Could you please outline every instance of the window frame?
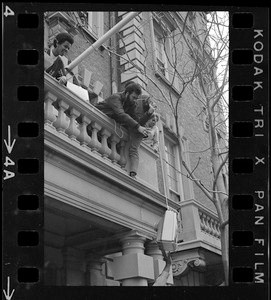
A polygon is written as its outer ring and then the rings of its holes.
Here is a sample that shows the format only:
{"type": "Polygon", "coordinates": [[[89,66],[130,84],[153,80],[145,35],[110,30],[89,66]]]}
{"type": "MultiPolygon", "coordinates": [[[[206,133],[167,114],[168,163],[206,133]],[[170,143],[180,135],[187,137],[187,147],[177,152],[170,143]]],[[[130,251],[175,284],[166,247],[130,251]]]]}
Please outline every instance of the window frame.
{"type": "MultiPolygon", "coordinates": [[[[155,60],[155,64],[157,68],[157,71],[161,73],[167,80],[169,80],[168,67],[168,61],[165,51],[164,46],[164,42],[160,43],[159,42],[160,38],[162,40],[164,39],[163,32],[164,31],[162,27],[154,20],[153,22],[154,34],[154,41],[155,45],[154,46],[155,60]],[[164,70],[162,72],[160,65],[163,65],[164,70]],[[161,51],[160,49],[161,47],[161,51]]],[[[165,40],[165,44],[167,41],[168,40],[165,40]]]]}
{"type": "Polygon", "coordinates": [[[93,34],[97,39],[101,37],[104,33],[104,12],[102,11],[87,11],[87,22],[88,22],[87,26],[87,30],[93,34]],[[97,14],[97,22],[98,28],[97,32],[93,29],[96,24],[92,24],[94,23],[94,14],[97,14]]]}
{"type": "Polygon", "coordinates": [[[177,141],[165,130],[163,130],[164,157],[164,164],[165,166],[164,171],[164,175],[163,175],[166,181],[167,191],[168,198],[173,201],[178,203],[184,200],[183,187],[182,177],[181,172],[181,162],[180,155],[181,151],[177,141]],[[167,144],[169,144],[173,150],[173,156],[175,161],[174,164],[174,168],[176,184],[176,191],[175,189],[171,187],[170,176],[168,159],[167,150],[167,144]]]}
{"type": "Polygon", "coordinates": [[[156,15],[154,15],[152,19],[153,37],[153,51],[154,55],[155,75],[162,79],[166,84],[172,88],[175,93],[179,94],[181,87],[181,83],[179,78],[176,74],[174,80],[173,79],[174,68],[171,65],[172,62],[168,61],[172,58],[173,52],[172,40],[170,36],[171,32],[169,23],[168,25],[162,22],[162,24],[158,23],[156,15]],[[163,39],[165,36],[165,42],[162,43],[162,53],[158,50],[159,48],[157,44],[157,36],[163,39]],[[164,72],[161,68],[160,65],[164,65],[164,72]],[[159,53],[163,54],[162,55],[162,61],[161,59],[159,53]]]}

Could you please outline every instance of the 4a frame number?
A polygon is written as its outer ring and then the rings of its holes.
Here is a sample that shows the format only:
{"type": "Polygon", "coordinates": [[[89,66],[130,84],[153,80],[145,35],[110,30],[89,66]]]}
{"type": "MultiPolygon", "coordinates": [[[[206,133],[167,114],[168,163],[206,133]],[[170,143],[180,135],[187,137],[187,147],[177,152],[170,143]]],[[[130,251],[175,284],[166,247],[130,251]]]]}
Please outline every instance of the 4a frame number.
{"type": "MultiPolygon", "coordinates": [[[[9,167],[15,165],[15,162],[8,156],[6,156],[5,159],[4,165],[6,169],[4,169],[4,175],[5,173],[4,180],[7,180],[15,176],[15,173],[12,171],[8,170],[9,167]]],[[[4,138],[4,143],[9,154],[11,154],[16,141],[16,139],[12,139],[11,134],[11,128],[9,124],[8,126],[8,136],[7,140],[5,139],[4,138]]]]}
{"type": "MultiPolygon", "coordinates": [[[[6,155],[5,160],[4,166],[7,168],[10,166],[11,166],[15,165],[14,161],[7,156],[6,155]]],[[[11,171],[4,169],[5,176],[4,179],[5,180],[9,179],[15,176],[15,173],[11,171]]]]}

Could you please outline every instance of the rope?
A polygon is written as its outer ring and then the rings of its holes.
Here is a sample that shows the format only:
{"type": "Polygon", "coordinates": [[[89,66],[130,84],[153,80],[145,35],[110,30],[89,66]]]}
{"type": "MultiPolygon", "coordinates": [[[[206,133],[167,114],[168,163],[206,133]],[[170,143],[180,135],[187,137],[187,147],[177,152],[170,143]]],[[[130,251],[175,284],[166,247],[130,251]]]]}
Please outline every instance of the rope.
{"type": "Polygon", "coordinates": [[[117,123],[114,119],[114,130],[117,135],[120,139],[122,139],[124,134],[121,128],[121,127],[120,125],[121,136],[118,134],[117,129],[117,123]]]}
{"type": "MultiPolygon", "coordinates": [[[[159,154],[161,165],[162,171],[163,177],[162,175],[163,179],[163,183],[165,194],[166,202],[167,210],[169,210],[169,206],[168,202],[167,191],[165,181],[165,174],[164,169],[162,156],[162,152],[160,150],[160,156],[159,154]]],[[[159,134],[159,145],[161,142],[161,138],[162,134],[159,134]]],[[[162,131],[158,132],[161,133],[161,132],[162,131]]]]}

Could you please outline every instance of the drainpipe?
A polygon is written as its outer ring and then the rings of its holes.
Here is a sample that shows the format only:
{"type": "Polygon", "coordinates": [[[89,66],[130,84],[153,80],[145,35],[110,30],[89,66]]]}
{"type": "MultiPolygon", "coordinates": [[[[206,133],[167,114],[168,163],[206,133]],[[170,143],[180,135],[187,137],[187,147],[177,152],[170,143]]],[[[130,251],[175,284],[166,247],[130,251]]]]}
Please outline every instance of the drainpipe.
{"type": "MultiPolygon", "coordinates": [[[[109,53],[110,67],[110,93],[113,94],[113,68],[112,55],[113,54],[109,53]]],[[[111,19],[114,17],[112,17],[112,13],[113,12],[109,11],[109,28],[111,28],[111,26],[113,23],[111,19]]],[[[110,42],[109,46],[111,50],[112,48],[112,43],[113,45],[112,39],[111,37],[110,42]]]]}
{"type": "Polygon", "coordinates": [[[93,52],[97,49],[110,37],[117,32],[125,25],[139,14],[141,12],[131,12],[124,18],[107,32],[100,38],[88,48],[74,60],[65,68],[69,71],[67,72],[69,72],[77,66],[81,61],[85,59],[86,56],[93,52]]]}

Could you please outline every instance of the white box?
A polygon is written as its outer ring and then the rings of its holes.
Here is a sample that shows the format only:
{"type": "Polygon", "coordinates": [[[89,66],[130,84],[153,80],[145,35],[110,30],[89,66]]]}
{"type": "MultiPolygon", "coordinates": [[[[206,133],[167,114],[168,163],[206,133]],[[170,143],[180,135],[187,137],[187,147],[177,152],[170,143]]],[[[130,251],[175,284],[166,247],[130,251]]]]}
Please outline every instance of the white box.
{"type": "Polygon", "coordinates": [[[157,242],[161,242],[163,246],[165,251],[175,251],[177,247],[177,231],[178,227],[177,220],[177,215],[174,211],[168,210],[165,213],[164,217],[162,218],[158,224],[157,242]]]}
{"type": "Polygon", "coordinates": [[[88,92],[87,90],[68,81],[67,84],[67,88],[70,90],[82,99],[88,102],[89,101],[89,97],[88,92]]]}

